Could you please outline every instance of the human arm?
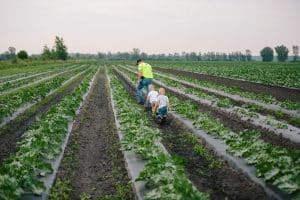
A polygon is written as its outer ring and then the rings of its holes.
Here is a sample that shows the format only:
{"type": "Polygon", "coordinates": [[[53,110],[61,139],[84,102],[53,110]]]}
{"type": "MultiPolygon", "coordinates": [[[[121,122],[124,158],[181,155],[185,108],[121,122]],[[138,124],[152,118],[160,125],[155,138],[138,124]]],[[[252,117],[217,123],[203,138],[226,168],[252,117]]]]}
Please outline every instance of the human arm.
{"type": "Polygon", "coordinates": [[[159,106],[159,101],[160,101],[158,97],[157,100],[155,104],[155,111],[158,111],[158,106],[159,108],[158,104],[159,106]]]}
{"type": "Polygon", "coordinates": [[[168,111],[171,111],[171,107],[169,102],[169,98],[167,101],[167,105],[168,111]]]}
{"type": "Polygon", "coordinates": [[[138,76],[137,74],[138,78],[138,83],[140,83],[141,79],[142,75],[143,76],[142,72],[142,68],[139,64],[138,69],[138,76]]]}

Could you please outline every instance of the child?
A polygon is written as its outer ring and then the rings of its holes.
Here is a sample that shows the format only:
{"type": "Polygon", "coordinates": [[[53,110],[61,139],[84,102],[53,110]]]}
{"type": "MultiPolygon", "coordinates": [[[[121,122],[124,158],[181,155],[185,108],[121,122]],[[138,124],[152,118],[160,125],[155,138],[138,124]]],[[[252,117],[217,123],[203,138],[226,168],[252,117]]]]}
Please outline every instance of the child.
{"type": "Polygon", "coordinates": [[[144,106],[151,107],[152,112],[153,116],[155,114],[155,110],[157,101],[158,93],[159,92],[155,91],[155,87],[152,83],[150,86],[150,91],[147,96],[146,103],[146,105],[144,106]]]}
{"type": "Polygon", "coordinates": [[[157,98],[157,106],[155,107],[158,107],[158,117],[162,119],[166,117],[167,116],[167,112],[170,111],[170,107],[169,100],[167,96],[165,96],[165,90],[164,88],[160,88],[159,90],[159,94],[157,98]]]}

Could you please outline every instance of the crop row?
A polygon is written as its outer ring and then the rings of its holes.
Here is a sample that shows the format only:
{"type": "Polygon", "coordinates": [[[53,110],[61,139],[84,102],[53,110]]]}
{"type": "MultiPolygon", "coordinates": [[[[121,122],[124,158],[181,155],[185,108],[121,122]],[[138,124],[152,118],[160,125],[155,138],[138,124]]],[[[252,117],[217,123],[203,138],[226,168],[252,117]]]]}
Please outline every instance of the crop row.
{"type": "Polygon", "coordinates": [[[27,76],[31,76],[35,74],[40,73],[47,71],[52,70],[58,67],[60,68],[61,66],[68,67],[68,66],[76,64],[77,63],[72,62],[66,63],[51,63],[51,64],[43,62],[41,63],[36,63],[34,62],[29,65],[25,67],[12,66],[4,68],[1,69],[0,82],[1,83],[12,80],[26,78],[27,76]]]}
{"type": "MultiPolygon", "coordinates": [[[[158,71],[160,72],[155,73],[155,75],[160,75],[164,77],[168,77],[171,79],[176,79],[180,81],[186,81],[194,84],[200,88],[203,88],[203,90],[209,91],[212,93],[220,94],[224,94],[224,92],[226,97],[226,93],[232,95],[236,95],[239,97],[249,99],[248,101],[254,100],[252,102],[258,101],[259,102],[266,104],[270,104],[269,108],[270,107],[278,106],[279,107],[278,111],[281,108],[289,110],[298,111],[300,114],[300,103],[298,102],[288,100],[280,101],[276,99],[276,98],[272,96],[267,94],[257,93],[241,90],[240,88],[232,86],[232,87],[214,83],[209,81],[196,79],[194,78],[178,74],[172,74],[164,72],[158,71]]],[[[127,66],[129,69],[136,70],[136,68],[129,66],[127,66]]],[[[253,105],[256,103],[250,103],[253,105]]]]}
{"type": "Polygon", "coordinates": [[[256,82],[269,84],[273,85],[300,88],[300,83],[299,79],[300,75],[300,71],[299,64],[295,63],[265,63],[249,62],[251,63],[239,62],[158,62],[154,65],[165,67],[185,70],[203,73],[213,75],[232,78],[239,79],[247,80],[256,82]]]}
{"type": "Polygon", "coordinates": [[[89,82],[95,73],[96,68],[92,68],[94,69],[86,76],[81,84],[74,89],[72,93],[64,97],[64,98],[61,102],[54,106],[42,117],[26,132],[24,134],[21,140],[18,144],[18,151],[5,160],[3,165],[0,168],[0,199],[15,199],[26,193],[41,194],[45,189],[43,182],[39,180],[39,177],[43,177],[53,172],[52,165],[49,163],[61,152],[61,145],[68,131],[68,124],[72,121],[81,102],[83,96],[86,92],[89,86],[89,82]]]}
{"type": "Polygon", "coordinates": [[[73,76],[79,73],[79,72],[83,70],[82,67],[81,69],[77,69],[69,73],[60,75],[49,80],[24,88],[15,91],[2,96],[0,96],[0,122],[2,122],[5,118],[10,116],[21,106],[27,103],[32,103],[40,100],[46,97],[48,93],[62,85],[62,84],[73,76]]]}
{"type": "MultiPolygon", "coordinates": [[[[228,152],[237,157],[244,158],[249,165],[255,166],[257,176],[262,178],[267,182],[272,184],[285,193],[290,195],[296,199],[300,197],[300,150],[288,150],[284,148],[272,145],[264,141],[260,132],[252,130],[245,130],[237,133],[224,126],[219,120],[214,118],[210,113],[199,112],[199,106],[191,101],[184,101],[171,94],[167,94],[169,97],[173,111],[192,121],[195,127],[203,130],[217,138],[223,140],[229,147],[228,152]]],[[[135,79],[135,75],[131,75],[131,80],[135,79]]]]}
{"type": "Polygon", "coordinates": [[[0,84],[0,93],[8,90],[17,88],[24,85],[33,83],[33,82],[41,80],[50,76],[53,75],[72,69],[75,66],[71,67],[67,67],[63,66],[64,67],[58,67],[53,70],[49,71],[44,71],[46,72],[36,74],[36,75],[29,76],[19,79],[6,82],[2,84],[0,84]]]}
{"type": "MultiPolygon", "coordinates": [[[[240,119],[246,123],[250,123],[258,127],[262,127],[264,129],[269,129],[273,132],[279,135],[281,134],[285,137],[290,139],[292,142],[299,143],[299,139],[297,135],[299,131],[299,129],[290,125],[285,122],[277,121],[271,117],[262,115],[258,113],[253,109],[247,105],[243,105],[242,107],[236,105],[228,98],[211,95],[204,92],[195,88],[190,88],[176,81],[169,79],[165,77],[161,78],[162,77],[156,74],[155,79],[160,81],[160,83],[164,84],[170,87],[176,88],[176,92],[177,91],[183,94],[189,94],[191,98],[193,98],[202,103],[200,104],[206,105],[226,113],[230,116],[233,114],[240,118],[240,119]]],[[[133,71],[127,71],[127,75],[129,72],[133,73],[133,71]]],[[[133,75],[132,78],[136,79],[136,76],[133,75]]]]}
{"type": "Polygon", "coordinates": [[[118,119],[120,121],[121,131],[126,134],[122,140],[122,148],[127,151],[132,151],[146,159],[146,164],[136,181],[146,181],[146,185],[149,187],[150,191],[146,194],[145,199],[183,199],[183,197],[189,199],[207,199],[209,198],[208,194],[198,192],[188,180],[184,172],[184,168],[176,159],[165,152],[159,144],[162,134],[158,129],[151,127],[147,118],[142,108],[137,105],[132,99],[115,76],[111,76],[111,86],[113,89],[113,95],[116,103],[118,119]]]}
{"type": "Polygon", "coordinates": [[[218,91],[222,91],[233,95],[238,95],[238,96],[254,100],[268,104],[278,105],[279,106],[286,109],[291,110],[296,110],[300,111],[300,103],[298,102],[288,100],[280,101],[273,97],[273,96],[266,94],[256,93],[244,91],[237,87],[231,87],[214,83],[209,81],[201,80],[189,77],[177,75],[173,75],[165,73],[160,72],[158,73],[169,77],[178,79],[179,80],[187,81],[191,83],[193,83],[201,87],[210,89],[214,89],[218,91]]]}

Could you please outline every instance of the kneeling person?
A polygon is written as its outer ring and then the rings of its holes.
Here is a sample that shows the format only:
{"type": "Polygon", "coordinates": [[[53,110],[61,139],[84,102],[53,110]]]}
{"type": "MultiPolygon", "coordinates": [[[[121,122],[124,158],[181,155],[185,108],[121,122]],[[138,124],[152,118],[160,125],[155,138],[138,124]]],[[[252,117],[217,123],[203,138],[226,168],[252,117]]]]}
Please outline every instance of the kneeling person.
{"type": "Polygon", "coordinates": [[[150,87],[150,92],[148,93],[146,102],[145,106],[147,107],[151,107],[152,112],[153,116],[155,113],[156,105],[157,101],[158,93],[159,92],[155,91],[155,86],[151,84],[150,87]]]}
{"type": "Polygon", "coordinates": [[[169,99],[165,94],[165,90],[164,88],[160,88],[159,90],[159,94],[157,98],[158,115],[161,119],[166,117],[168,112],[169,110],[170,112],[170,108],[169,99]]]}

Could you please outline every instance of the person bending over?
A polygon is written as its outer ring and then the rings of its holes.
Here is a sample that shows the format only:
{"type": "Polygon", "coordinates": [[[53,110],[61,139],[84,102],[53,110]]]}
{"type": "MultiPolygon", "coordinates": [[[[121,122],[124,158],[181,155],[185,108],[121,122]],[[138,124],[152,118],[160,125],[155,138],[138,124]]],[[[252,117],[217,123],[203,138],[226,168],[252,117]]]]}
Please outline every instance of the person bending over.
{"type": "Polygon", "coordinates": [[[158,117],[162,119],[167,117],[167,112],[171,110],[170,107],[169,99],[165,94],[165,90],[164,88],[160,88],[159,90],[159,94],[157,98],[157,106],[156,106],[158,109],[158,117]]]}
{"type": "Polygon", "coordinates": [[[155,87],[152,83],[150,86],[150,92],[148,93],[145,105],[147,108],[151,107],[152,113],[154,117],[155,115],[156,104],[157,102],[158,93],[159,92],[155,91],[155,87]]]}
{"type": "Polygon", "coordinates": [[[152,82],[153,76],[152,69],[151,65],[144,62],[140,59],[137,60],[138,70],[138,85],[136,89],[137,89],[138,101],[138,103],[143,105],[144,104],[144,100],[143,91],[142,91],[145,86],[147,93],[148,96],[149,90],[149,86],[152,82]]]}

